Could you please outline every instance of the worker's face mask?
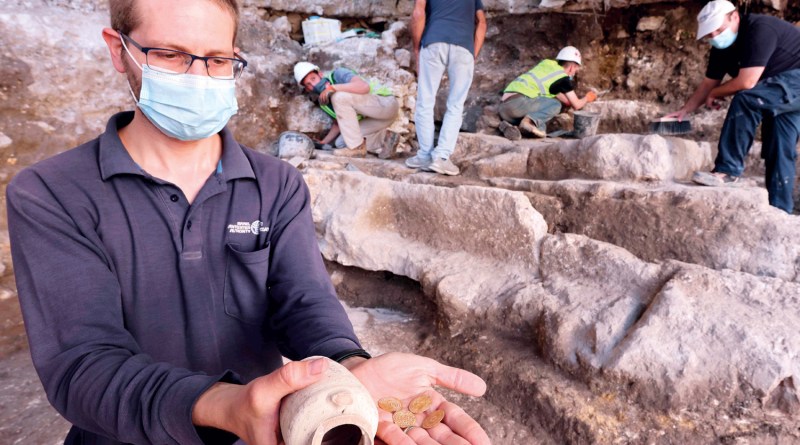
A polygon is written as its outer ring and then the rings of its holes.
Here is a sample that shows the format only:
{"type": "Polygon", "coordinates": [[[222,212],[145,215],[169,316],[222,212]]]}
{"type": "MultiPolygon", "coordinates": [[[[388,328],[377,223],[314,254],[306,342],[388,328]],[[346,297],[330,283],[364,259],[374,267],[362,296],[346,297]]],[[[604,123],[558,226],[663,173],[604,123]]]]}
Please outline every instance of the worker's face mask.
{"type": "Polygon", "coordinates": [[[218,133],[238,110],[238,105],[235,95],[235,79],[217,79],[202,75],[180,74],[158,72],[145,65],[141,65],[133,58],[123,40],[125,50],[134,62],[142,71],[141,88],[138,101],[131,88],[131,93],[139,108],[152,124],[167,136],[184,141],[202,140],[218,133]]]}
{"type": "Polygon", "coordinates": [[[317,95],[321,94],[326,88],[329,83],[329,81],[328,80],[323,78],[318,83],[314,85],[313,90],[317,95]]]}
{"type": "Polygon", "coordinates": [[[726,29],[716,36],[710,39],[710,43],[714,48],[721,49],[725,49],[731,46],[735,41],[738,35],[737,33],[733,32],[730,28],[726,28],[726,29]]]}

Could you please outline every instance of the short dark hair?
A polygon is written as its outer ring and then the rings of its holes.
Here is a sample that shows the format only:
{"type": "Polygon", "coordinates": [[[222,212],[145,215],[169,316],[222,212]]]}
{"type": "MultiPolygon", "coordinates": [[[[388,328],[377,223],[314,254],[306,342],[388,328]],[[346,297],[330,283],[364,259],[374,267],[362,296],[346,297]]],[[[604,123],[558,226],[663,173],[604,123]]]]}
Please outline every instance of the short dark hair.
{"type": "MultiPolygon", "coordinates": [[[[136,13],[135,0],[109,0],[109,6],[111,22],[111,27],[115,30],[124,34],[128,35],[140,24],[141,20],[136,13]]],[[[230,12],[234,20],[235,27],[233,39],[235,41],[238,30],[239,16],[239,9],[237,0],[208,0],[212,1],[230,12]]]]}
{"type": "Polygon", "coordinates": [[[567,64],[570,63],[580,66],[578,63],[573,61],[557,60],[558,64],[563,67],[567,64]]]}

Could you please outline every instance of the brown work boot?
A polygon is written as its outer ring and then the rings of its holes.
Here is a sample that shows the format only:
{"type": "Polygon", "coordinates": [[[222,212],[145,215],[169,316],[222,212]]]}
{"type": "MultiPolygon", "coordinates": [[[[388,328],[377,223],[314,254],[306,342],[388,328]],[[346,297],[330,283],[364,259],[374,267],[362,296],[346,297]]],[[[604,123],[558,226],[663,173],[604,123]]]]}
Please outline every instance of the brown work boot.
{"type": "Polygon", "coordinates": [[[498,130],[501,131],[506,138],[512,141],[517,141],[521,139],[521,134],[519,129],[515,126],[505,121],[501,121],[498,127],[498,130]]]}
{"type": "Polygon", "coordinates": [[[334,149],[332,153],[333,155],[349,157],[365,157],[367,153],[366,144],[365,138],[358,147],[354,148],[350,148],[334,149]]]}
{"type": "Polygon", "coordinates": [[[527,116],[522,119],[519,125],[519,129],[535,136],[539,138],[546,138],[546,132],[538,128],[531,118],[527,116]]]}

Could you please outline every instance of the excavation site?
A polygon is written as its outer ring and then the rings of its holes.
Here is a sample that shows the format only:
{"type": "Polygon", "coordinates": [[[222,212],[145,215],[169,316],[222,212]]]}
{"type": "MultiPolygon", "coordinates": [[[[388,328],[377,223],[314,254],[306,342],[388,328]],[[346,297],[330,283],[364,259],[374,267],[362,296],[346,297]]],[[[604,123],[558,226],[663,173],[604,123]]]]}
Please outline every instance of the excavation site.
{"type": "MultiPolygon", "coordinates": [[[[305,180],[316,242],[336,293],[364,350],[374,358],[390,352],[414,353],[475,374],[486,382],[486,394],[477,398],[443,388],[440,392],[478,422],[494,445],[627,444],[800,444],[800,191],[793,177],[791,212],[774,204],[770,148],[775,144],[771,124],[764,123],[744,157],[742,175],[719,179],[719,185],[700,185],[698,171],[714,180],[723,129],[734,94],[701,104],[681,120],[661,118],[682,109],[704,79],[712,45],[696,36],[705,1],[619,0],[482,0],[486,36],[477,55],[452,154],[437,160],[439,145],[421,168],[408,166],[425,153],[418,137],[428,125],[418,118],[421,82],[415,50],[415,0],[240,0],[235,56],[248,62],[235,82],[238,110],[225,126],[242,146],[291,164],[305,180]],[[549,119],[533,126],[506,118],[507,87],[528,72],[544,60],[557,60],[566,71],[562,48],[578,49],[576,73],[568,77],[582,106],[565,104],[549,119]],[[334,108],[343,103],[345,87],[324,74],[343,68],[370,86],[370,94],[396,99],[395,110],[376,139],[368,135],[356,149],[349,141],[343,112],[335,119],[318,105],[326,96],[334,108]],[[319,74],[322,94],[304,87],[309,72],[319,74]],[[337,143],[329,132],[333,124],[343,132],[337,143]]],[[[114,114],[135,109],[132,86],[112,63],[102,29],[111,26],[107,0],[4,0],[0,6],[0,183],[0,444],[61,444],[73,423],[52,407],[33,362],[21,306],[20,271],[34,257],[15,250],[10,183],[31,166],[99,137],[114,114]]],[[[731,0],[743,23],[750,14],[773,17],[800,28],[800,4],[793,0],[731,0]]],[[[443,140],[454,109],[448,94],[457,88],[456,72],[445,72],[432,104],[435,136],[443,140]]],[[[31,220],[41,231],[69,230],[71,223],[47,224],[47,217],[31,220]]],[[[269,228],[247,219],[242,230],[262,237],[269,228]]],[[[102,218],[94,218],[99,238],[115,246],[102,218]]],[[[796,150],[778,163],[796,164],[796,150]]],[[[160,247],[146,253],[155,262],[160,247]]]]}

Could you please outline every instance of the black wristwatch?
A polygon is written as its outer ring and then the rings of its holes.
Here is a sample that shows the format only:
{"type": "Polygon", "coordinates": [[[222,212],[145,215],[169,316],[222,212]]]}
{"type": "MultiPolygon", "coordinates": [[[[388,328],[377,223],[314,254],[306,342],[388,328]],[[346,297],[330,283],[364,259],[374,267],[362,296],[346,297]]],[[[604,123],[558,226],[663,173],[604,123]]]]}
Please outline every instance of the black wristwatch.
{"type": "Polygon", "coordinates": [[[329,357],[330,359],[340,363],[346,359],[356,356],[365,358],[366,359],[371,359],[372,357],[369,353],[362,349],[353,349],[349,350],[346,350],[333,355],[329,357]]]}

